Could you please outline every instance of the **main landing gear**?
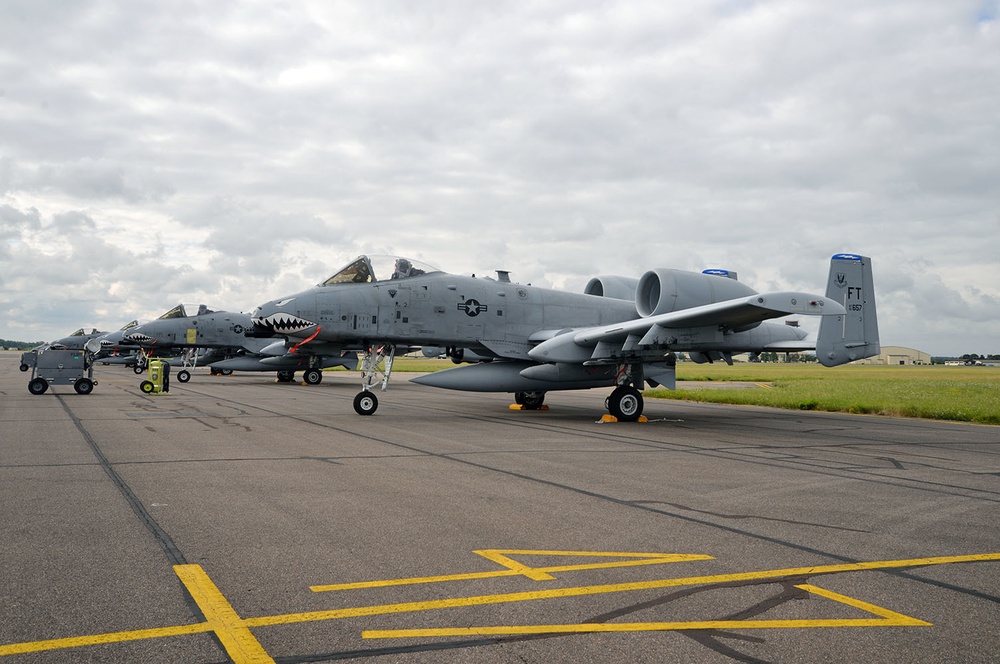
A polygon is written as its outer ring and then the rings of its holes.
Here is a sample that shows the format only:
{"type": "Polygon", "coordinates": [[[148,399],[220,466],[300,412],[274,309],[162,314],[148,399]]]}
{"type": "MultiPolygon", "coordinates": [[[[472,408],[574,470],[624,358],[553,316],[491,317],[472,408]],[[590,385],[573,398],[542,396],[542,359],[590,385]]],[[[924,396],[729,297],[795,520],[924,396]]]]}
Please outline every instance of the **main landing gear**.
{"type": "Polygon", "coordinates": [[[642,395],[638,389],[630,385],[619,385],[606,400],[606,406],[610,414],[619,421],[631,422],[636,421],[641,417],[644,405],[642,395]]]}
{"type": "Polygon", "coordinates": [[[363,374],[362,391],[355,396],[353,405],[356,412],[360,415],[366,416],[374,414],[378,407],[378,399],[373,390],[373,383],[380,382],[382,391],[386,391],[391,375],[393,362],[396,348],[390,345],[375,347],[370,347],[367,353],[363,354],[360,368],[363,374]]]}
{"type": "Polygon", "coordinates": [[[637,386],[641,386],[643,382],[642,369],[642,364],[620,364],[618,368],[616,380],[617,386],[607,399],[605,403],[610,415],[620,422],[632,422],[637,421],[641,418],[644,405],[643,397],[637,386]]]}
{"type": "Polygon", "coordinates": [[[542,408],[544,401],[545,391],[530,391],[526,392],[514,392],[515,402],[523,410],[538,410],[542,408]]]}

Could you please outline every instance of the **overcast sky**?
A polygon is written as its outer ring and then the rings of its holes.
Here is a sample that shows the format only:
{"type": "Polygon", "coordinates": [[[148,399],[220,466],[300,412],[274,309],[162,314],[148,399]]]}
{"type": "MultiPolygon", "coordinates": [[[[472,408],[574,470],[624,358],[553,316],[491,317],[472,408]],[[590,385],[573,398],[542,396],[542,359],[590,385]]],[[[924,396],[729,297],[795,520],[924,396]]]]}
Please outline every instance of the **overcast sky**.
{"type": "Polygon", "coordinates": [[[932,354],[1000,353],[1000,17],[997,0],[912,0],[616,2],[444,2],[245,2],[4,0],[0,5],[0,339],[53,340],[81,327],[115,330],[133,318],[152,319],[178,302],[202,302],[216,309],[249,311],[262,302],[318,283],[361,252],[412,255],[451,272],[484,275],[507,268],[515,281],[579,291],[594,274],[638,276],[652,267],[730,268],[757,290],[792,289],[823,293],[831,254],[852,251],[873,257],[882,344],[914,347],[932,354]]]}

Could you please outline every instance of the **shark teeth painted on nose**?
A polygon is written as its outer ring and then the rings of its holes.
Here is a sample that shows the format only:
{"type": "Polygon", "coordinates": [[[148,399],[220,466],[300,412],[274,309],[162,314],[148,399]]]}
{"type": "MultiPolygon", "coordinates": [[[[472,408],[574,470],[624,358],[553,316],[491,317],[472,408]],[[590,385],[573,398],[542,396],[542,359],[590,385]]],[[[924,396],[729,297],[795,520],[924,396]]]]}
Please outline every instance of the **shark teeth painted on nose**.
{"type": "Polygon", "coordinates": [[[133,334],[126,337],[129,341],[141,344],[146,343],[150,343],[154,341],[153,337],[143,334],[133,334]]]}
{"type": "Polygon", "coordinates": [[[288,333],[295,332],[307,329],[317,325],[313,322],[288,313],[279,312],[265,317],[255,317],[252,322],[257,325],[269,328],[279,333],[288,333]]]}

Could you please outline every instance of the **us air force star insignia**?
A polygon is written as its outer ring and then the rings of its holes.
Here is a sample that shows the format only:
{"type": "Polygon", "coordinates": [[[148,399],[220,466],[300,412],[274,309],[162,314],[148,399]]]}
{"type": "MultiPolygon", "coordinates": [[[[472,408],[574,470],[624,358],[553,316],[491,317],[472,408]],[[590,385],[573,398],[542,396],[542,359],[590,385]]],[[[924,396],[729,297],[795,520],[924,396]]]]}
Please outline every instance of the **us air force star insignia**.
{"type": "Polygon", "coordinates": [[[480,313],[488,310],[488,306],[480,303],[474,299],[469,299],[464,302],[458,304],[458,309],[464,311],[468,316],[473,317],[477,316],[480,313]]]}

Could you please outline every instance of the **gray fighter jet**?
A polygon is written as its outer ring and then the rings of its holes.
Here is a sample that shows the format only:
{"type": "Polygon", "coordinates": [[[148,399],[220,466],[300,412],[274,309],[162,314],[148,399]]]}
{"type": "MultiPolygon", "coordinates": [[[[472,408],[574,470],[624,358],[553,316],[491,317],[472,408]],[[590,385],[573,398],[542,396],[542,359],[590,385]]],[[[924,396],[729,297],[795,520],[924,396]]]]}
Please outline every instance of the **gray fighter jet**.
{"type": "Polygon", "coordinates": [[[296,346],[290,349],[272,340],[248,337],[246,333],[252,326],[249,314],[210,310],[204,305],[198,305],[190,311],[183,304],[179,304],[155,320],[136,327],[125,333],[125,340],[154,351],[183,348],[199,350],[182,361],[177,377],[181,383],[190,380],[189,366],[208,365],[214,372],[251,371],[276,372],[279,382],[292,382],[296,370],[303,370],[303,380],[309,384],[318,384],[322,379],[322,369],[339,366],[354,368],[358,365],[356,355],[338,350],[330,354],[319,353],[317,346],[300,352],[296,346]]]}
{"type": "Polygon", "coordinates": [[[759,293],[727,273],[714,270],[701,273],[662,268],[650,270],[637,279],[614,276],[594,277],[581,294],[516,284],[501,270],[495,279],[456,276],[419,262],[402,258],[361,256],[316,287],[263,304],[252,315],[255,335],[282,335],[288,344],[321,343],[327,347],[364,352],[362,391],[355,397],[355,410],[362,415],[374,414],[379,402],[371,387],[380,373],[382,390],[388,386],[395,346],[401,344],[441,347],[454,358],[467,352],[488,360],[417,377],[412,382],[449,389],[489,392],[511,392],[524,409],[539,409],[548,390],[614,387],[607,401],[608,412],[619,420],[634,421],[640,418],[644,404],[639,388],[645,384],[675,387],[675,352],[686,352],[696,361],[732,361],[732,354],[747,352],[815,350],[822,364],[833,366],[879,353],[879,342],[870,259],[856,254],[837,254],[832,257],[826,295],[784,291],[759,293]],[[822,315],[817,341],[810,341],[802,328],[770,321],[791,315],[822,315]]]}
{"type": "Polygon", "coordinates": [[[84,350],[90,340],[106,334],[93,327],[89,333],[83,327],[67,336],[35,347],[30,351],[22,354],[19,368],[23,372],[29,371],[35,364],[37,352],[49,349],[56,350],[84,350]]]}
{"type": "Polygon", "coordinates": [[[88,333],[84,328],[80,328],[68,336],[48,343],[48,347],[55,349],[82,350],[91,339],[107,334],[94,328],[88,333]]]}

